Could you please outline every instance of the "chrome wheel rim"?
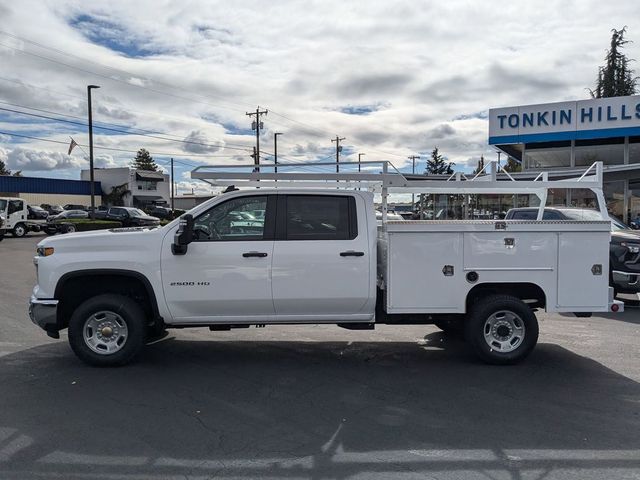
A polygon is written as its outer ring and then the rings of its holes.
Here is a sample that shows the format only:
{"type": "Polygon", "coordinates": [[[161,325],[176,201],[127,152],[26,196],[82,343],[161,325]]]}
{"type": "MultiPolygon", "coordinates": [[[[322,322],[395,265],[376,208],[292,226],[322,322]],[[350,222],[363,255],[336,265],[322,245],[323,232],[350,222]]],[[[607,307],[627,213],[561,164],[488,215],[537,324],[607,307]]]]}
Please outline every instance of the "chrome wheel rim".
{"type": "Polygon", "coordinates": [[[70,233],[74,233],[76,230],[74,226],[68,226],[67,228],[67,232],[70,233]]]}
{"type": "Polygon", "coordinates": [[[24,235],[25,233],[25,229],[21,226],[19,226],[15,228],[15,231],[16,235],[20,237],[24,235]]]}
{"type": "Polygon", "coordinates": [[[520,316],[513,312],[506,310],[502,310],[494,313],[485,321],[483,332],[485,341],[492,350],[502,353],[507,353],[515,350],[523,343],[525,336],[525,328],[524,323],[520,316]]]}
{"type": "Polygon", "coordinates": [[[101,355],[111,355],[121,350],[126,343],[128,336],[128,328],[126,323],[120,315],[110,311],[99,311],[90,316],[85,322],[83,330],[84,343],[94,352],[101,355]]]}

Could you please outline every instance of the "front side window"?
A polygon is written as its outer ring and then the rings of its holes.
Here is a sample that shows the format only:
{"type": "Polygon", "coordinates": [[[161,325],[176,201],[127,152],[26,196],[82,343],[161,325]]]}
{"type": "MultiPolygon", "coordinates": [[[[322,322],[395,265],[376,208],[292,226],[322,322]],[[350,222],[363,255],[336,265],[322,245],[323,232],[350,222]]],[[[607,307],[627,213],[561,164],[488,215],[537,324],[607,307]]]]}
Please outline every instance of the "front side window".
{"type": "Polygon", "coordinates": [[[265,227],[265,213],[267,206],[267,196],[251,196],[235,198],[214,206],[199,216],[194,221],[194,241],[240,241],[263,240],[265,227]],[[258,215],[253,214],[258,211],[258,215]]]}
{"type": "Polygon", "coordinates": [[[312,195],[288,195],[286,202],[286,218],[285,239],[290,240],[349,240],[357,237],[357,225],[355,211],[355,202],[353,197],[342,196],[312,195]]]}

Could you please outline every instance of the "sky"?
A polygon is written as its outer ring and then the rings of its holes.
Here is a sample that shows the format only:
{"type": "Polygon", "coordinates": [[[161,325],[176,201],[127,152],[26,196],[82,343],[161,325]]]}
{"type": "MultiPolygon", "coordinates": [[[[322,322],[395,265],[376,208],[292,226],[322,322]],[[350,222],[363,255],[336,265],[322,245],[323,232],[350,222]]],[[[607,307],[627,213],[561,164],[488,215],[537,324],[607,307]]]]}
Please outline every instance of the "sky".
{"type": "Polygon", "coordinates": [[[190,179],[190,169],[202,164],[248,164],[256,140],[247,111],[268,110],[260,143],[262,162],[272,163],[274,133],[278,131],[278,158],[281,163],[306,162],[305,171],[320,171],[314,163],[335,160],[335,136],[344,137],[341,161],[369,160],[390,162],[401,171],[411,171],[410,155],[421,155],[415,171],[423,172],[425,159],[435,146],[460,171],[472,171],[481,155],[493,160],[497,154],[488,144],[488,108],[588,98],[610,40],[611,28],[627,27],[629,41],[625,52],[632,58],[640,58],[640,4],[637,0],[601,1],[460,1],[243,1],[186,0],[182,1],[0,0],[0,160],[24,175],[80,179],[80,169],[88,167],[86,85],[100,85],[93,93],[94,136],[96,167],[128,166],[139,148],[146,148],[163,169],[174,156],[179,192],[209,193],[207,185],[190,179]],[[70,136],[82,146],[68,155],[70,136]]]}

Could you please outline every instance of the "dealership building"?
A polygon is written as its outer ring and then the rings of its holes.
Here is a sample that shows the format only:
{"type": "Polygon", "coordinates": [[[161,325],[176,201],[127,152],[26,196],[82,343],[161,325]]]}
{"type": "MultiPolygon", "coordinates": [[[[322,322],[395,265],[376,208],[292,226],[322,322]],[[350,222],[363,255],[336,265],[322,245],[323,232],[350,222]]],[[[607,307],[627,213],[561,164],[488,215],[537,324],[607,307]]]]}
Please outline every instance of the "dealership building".
{"type": "MultiPolygon", "coordinates": [[[[548,172],[550,179],[558,179],[582,174],[594,162],[601,161],[604,165],[604,192],[609,212],[626,222],[640,215],[640,96],[629,96],[490,109],[489,114],[489,144],[521,164],[522,170],[518,177],[535,176],[543,171],[548,172]]],[[[591,191],[558,190],[550,192],[548,204],[591,207],[596,205],[591,191]]]]}

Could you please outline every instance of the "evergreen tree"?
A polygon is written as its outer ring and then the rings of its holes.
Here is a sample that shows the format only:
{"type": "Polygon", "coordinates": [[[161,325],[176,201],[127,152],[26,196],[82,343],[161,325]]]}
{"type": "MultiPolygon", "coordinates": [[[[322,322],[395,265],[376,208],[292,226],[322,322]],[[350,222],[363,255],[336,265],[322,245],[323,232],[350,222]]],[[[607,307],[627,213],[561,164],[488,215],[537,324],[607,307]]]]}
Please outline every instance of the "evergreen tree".
{"type": "Polygon", "coordinates": [[[0,160],[0,175],[7,176],[7,175],[11,175],[11,171],[6,168],[6,165],[4,161],[0,160]]]}
{"type": "Polygon", "coordinates": [[[147,150],[142,147],[137,153],[132,163],[132,167],[138,170],[155,171],[159,170],[157,165],[147,150]]]}
{"type": "Polygon", "coordinates": [[[507,164],[502,168],[506,171],[510,173],[518,172],[522,171],[522,165],[516,161],[516,160],[511,157],[508,157],[507,162],[507,164]]]}
{"type": "Polygon", "coordinates": [[[439,153],[438,147],[435,147],[431,153],[431,157],[427,161],[426,169],[425,170],[425,174],[452,174],[455,163],[447,162],[445,158],[439,153]]]}
{"type": "Polygon", "coordinates": [[[483,155],[481,155],[476,168],[472,173],[475,175],[479,173],[483,170],[485,163],[485,161],[483,155]]]}
{"type": "Polygon", "coordinates": [[[14,177],[22,177],[22,171],[20,170],[16,171],[13,174],[14,177]]]}
{"type": "Polygon", "coordinates": [[[637,77],[633,76],[634,71],[630,69],[629,65],[632,60],[628,59],[620,50],[629,42],[624,37],[627,26],[620,30],[613,29],[610,47],[605,57],[605,65],[600,67],[598,73],[595,90],[590,90],[592,98],[599,98],[634,95],[636,93],[637,77]]]}

